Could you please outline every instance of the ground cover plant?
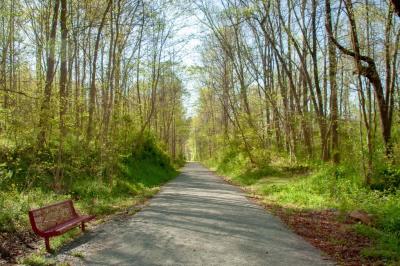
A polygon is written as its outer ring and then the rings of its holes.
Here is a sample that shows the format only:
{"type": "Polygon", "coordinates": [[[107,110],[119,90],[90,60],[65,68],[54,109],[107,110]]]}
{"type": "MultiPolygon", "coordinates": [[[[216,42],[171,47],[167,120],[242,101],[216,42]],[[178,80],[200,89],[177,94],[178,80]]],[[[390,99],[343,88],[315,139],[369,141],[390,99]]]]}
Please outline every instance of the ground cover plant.
{"type": "MultiPolygon", "coordinates": [[[[339,167],[323,163],[301,163],[291,164],[283,158],[260,168],[255,168],[241,155],[234,156],[230,153],[221,159],[209,160],[204,162],[226,178],[231,182],[244,188],[268,209],[282,218],[292,229],[312,242],[316,239],[326,239],[321,243],[312,243],[324,250],[326,243],[339,236],[342,229],[344,234],[328,247],[325,247],[328,253],[346,265],[358,265],[362,260],[364,264],[384,262],[395,265],[400,259],[400,218],[399,214],[400,206],[400,191],[398,185],[386,185],[385,189],[380,185],[365,186],[363,179],[359,174],[359,169],[353,165],[343,165],[339,167]],[[352,212],[365,214],[367,221],[355,220],[350,217],[352,212]],[[319,231],[318,223],[325,223],[332,223],[324,230],[319,231]],[[357,251],[358,259],[354,259],[355,253],[349,253],[352,247],[360,245],[357,251]],[[351,234],[355,234],[353,241],[345,245],[344,241],[349,238],[351,234]],[[332,246],[346,246],[346,249],[332,250],[332,246]],[[320,235],[308,234],[317,230],[320,235]],[[349,222],[352,226],[346,227],[349,222]],[[367,237],[364,241],[361,236],[367,237]]],[[[391,168],[376,171],[376,179],[381,180],[385,178],[397,180],[396,171],[391,168]]]]}
{"type": "MultiPolygon", "coordinates": [[[[35,237],[27,233],[27,209],[72,197],[81,211],[102,216],[136,203],[154,194],[160,185],[176,174],[175,169],[186,160],[203,162],[254,194],[267,206],[277,205],[277,213],[301,235],[300,220],[311,221],[313,216],[334,226],[352,216],[351,230],[368,238],[372,242],[358,249],[356,257],[396,264],[399,260],[400,107],[400,7],[397,0],[376,0],[246,0],[145,1],[135,0],[2,0],[0,7],[0,238],[17,243],[26,239],[27,249],[35,237]],[[290,213],[296,213],[296,223],[291,223],[290,213]]],[[[6,259],[13,257],[5,245],[0,245],[1,256],[6,259]]]]}
{"type": "MultiPolygon", "coordinates": [[[[43,182],[52,179],[51,173],[34,181],[26,173],[30,171],[30,175],[43,175],[47,172],[42,169],[36,172],[39,167],[51,167],[53,162],[44,160],[51,158],[51,154],[40,159],[28,155],[24,157],[18,154],[20,160],[15,161],[13,158],[14,154],[7,154],[11,159],[3,164],[2,171],[6,174],[7,178],[2,179],[0,183],[0,206],[2,210],[0,217],[0,230],[2,237],[2,256],[6,259],[12,260],[20,252],[22,247],[27,245],[32,247],[37,238],[31,233],[27,213],[29,209],[43,206],[66,199],[73,199],[78,209],[83,213],[95,215],[99,221],[107,215],[122,211],[143,202],[156,193],[163,184],[178,174],[177,170],[181,165],[174,164],[167,155],[161,149],[153,138],[147,137],[137,147],[135,153],[126,148],[124,155],[118,154],[114,160],[115,164],[99,165],[99,160],[94,153],[82,153],[79,149],[76,154],[71,154],[69,165],[75,165],[70,172],[64,171],[64,182],[58,190],[54,190],[51,182],[43,182]],[[13,245],[15,234],[21,236],[21,241],[13,245]],[[101,175],[107,171],[110,176],[101,175]]],[[[59,247],[78,232],[54,239],[54,247],[59,247]]]]}

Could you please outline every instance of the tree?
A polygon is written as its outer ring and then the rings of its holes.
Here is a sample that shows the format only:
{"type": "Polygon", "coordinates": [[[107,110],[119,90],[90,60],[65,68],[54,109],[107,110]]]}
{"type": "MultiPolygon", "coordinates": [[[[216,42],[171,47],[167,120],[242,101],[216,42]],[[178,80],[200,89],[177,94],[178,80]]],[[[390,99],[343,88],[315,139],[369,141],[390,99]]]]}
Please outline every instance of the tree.
{"type": "Polygon", "coordinates": [[[47,39],[48,44],[47,49],[48,50],[47,63],[46,78],[44,92],[44,98],[41,107],[40,119],[39,123],[40,131],[38,135],[38,145],[41,149],[48,139],[46,135],[48,130],[48,126],[50,113],[50,104],[52,93],[52,86],[55,73],[55,61],[56,41],[57,29],[59,12],[60,0],[55,0],[54,2],[52,22],[51,23],[51,28],[48,40],[47,39]]]}
{"type": "MultiPolygon", "coordinates": [[[[332,142],[333,160],[336,165],[340,162],[339,149],[339,142],[338,121],[339,117],[338,116],[338,105],[337,84],[336,79],[337,71],[336,48],[333,42],[329,39],[328,44],[329,70],[329,79],[331,94],[331,99],[330,104],[331,108],[332,142]]],[[[330,15],[327,15],[325,24],[327,33],[333,33],[332,20],[330,15]]],[[[329,10],[329,0],[325,3],[327,3],[326,10],[329,10]]]]}
{"type": "MultiPolygon", "coordinates": [[[[392,153],[391,132],[392,127],[393,99],[394,88],[392,85],[392,79],[390,74],[386,77],[387,86],[385,93],[381,78],[376,67],[375,59],[361,54],[356,22],[354,16],[352,0],[345,0],[345,5],[349,21],[352,46],[353,50],[346,48],[339,43],[334,36],[332,31],[328,30],[329,39],[336,45],[341,52],[353,58],[355,63],[356,69],[359,74],[367,78],[374,88],[377,99],[378,106],[380,114],[380,118],[383,141],[385,142],[386,155],[390,157],[392,153]]],[[[392,9],[389,8],[388,22],[386,30],[387,34],[390,32],[392,16],[392,9]]],[[[326,0],[326,15],[329,20],[331,16],[330,0],[326,0]]],[[[387,74],[390,73],[390,59],[387,57],[387,74]]],[[[389,54],[387,50],[387,56],[391,56],[389,54]]]]}
{"type": "Polygon", "coordinates": [[[89,98],[89,113],[87,131],[87,139],[88,143],[92,138],[93,132],[93,123],[94,117],[93,119],[95,109],[96,93],[96,80],[97,60],[99,51],[99,47],[102,30],[106,21],[106,18],[109,11],[113,3],[113,0],[108,0],[107,6],[106,7],[103,13],[101,21],[97,31],[97,36],[95,42],[94,52],[93,56],[91,74],[91,78],[89,98]]]}

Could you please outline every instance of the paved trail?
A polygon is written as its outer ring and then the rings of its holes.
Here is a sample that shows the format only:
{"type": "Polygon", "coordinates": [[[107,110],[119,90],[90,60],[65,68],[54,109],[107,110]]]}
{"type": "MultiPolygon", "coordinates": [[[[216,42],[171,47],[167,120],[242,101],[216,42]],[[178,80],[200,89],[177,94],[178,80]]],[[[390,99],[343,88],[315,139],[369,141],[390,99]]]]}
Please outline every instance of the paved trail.
{"type": "Polygon", "coordinates": [[[93,265],[333,265],[329,261],[323,258],[319,251],[290,231],[275,217],[268,213],[259,206],[249,201],[239,189],[226,183],[198,163],[190,163],[182,170],[182,174],[173,181],[167,184],[157,196],[151,200],[150,204],[137,214],[127,219],[107,223],[86,234],[63,250],[58,259],[73,259],[72,264],[93,265]],[[83,258],[75,258],[67,254],[83,253],[83,258]]]}

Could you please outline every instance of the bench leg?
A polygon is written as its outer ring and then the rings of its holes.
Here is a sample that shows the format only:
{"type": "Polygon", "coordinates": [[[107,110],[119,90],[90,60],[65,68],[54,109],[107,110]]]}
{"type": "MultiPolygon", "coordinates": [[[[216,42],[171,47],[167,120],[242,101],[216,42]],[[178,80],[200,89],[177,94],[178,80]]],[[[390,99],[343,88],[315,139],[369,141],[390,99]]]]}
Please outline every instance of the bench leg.
{"type": "Polygon", "coordinates": [[[47,237],[45,237],[45,241],[46,251],[50,253],[51,251],[49,238],[47,237]]]}
{"type": "Polygon", "coordinates": [[[81,227],[82,231],[85,232],[85,226],[84,222],[82,222],[81,227]]]}

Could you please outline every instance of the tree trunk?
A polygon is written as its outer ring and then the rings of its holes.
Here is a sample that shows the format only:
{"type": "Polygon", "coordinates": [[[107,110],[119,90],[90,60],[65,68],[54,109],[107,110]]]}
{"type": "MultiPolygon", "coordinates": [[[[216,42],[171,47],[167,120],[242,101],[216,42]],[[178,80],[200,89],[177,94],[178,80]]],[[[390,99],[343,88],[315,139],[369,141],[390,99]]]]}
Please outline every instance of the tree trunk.
{"type": "Polygon", "coordinates": [[[93,125],[94,115],[96,100],[96,77],[97,61],[100,39],[101,35],[105,22],[107,14],[109,11],[111,7],[113,0],[109,0],[106,8],[103,14],[101,22],[99,26],[95,43],[93,58],[92,64],[91,81],[89,96],[89,112],[87,132],[87,143],[88,141],[89,143],[92,138],[93,132],[93,125]]]}
{"type": "Polygon", "coordinates": [[[52,85],[55,73],[55,53],[56,39],[58,19],[59,8],[60,4],[60,0],[55,0],[53,12],[52,24],[48,42],[49,42],[49,49],[47,59],[47,64],[46,79],[44,91],[44,98],[41,107],[40,118],[39,123],[40,131],[38,135],[38,145],[39,149],[43,147],[47,140],[47,136],[48,126],[50,114],[50,105],[52,90],[52,85]]]}
{"type": "Polygon", "coordinates": [[[61,30],[61,40],[60,59],[61,57],[60,72],[59,97],[60,97],[59,123],[60,137],[59,144],[58,159],[55,177],[55,188],[59,190],[61,188],[61,184],[63,177],[63,169],[62,165],[63,155],[63,149],[64,141],[67,131],[65,123],[65,117],[67,110],[68,103],[67,100],[67,80],[68,76],[67,61],[67,44],[68,40],[67,17],[67,0],[60,0],[61,2],[60,26],[61,30]]]}
{"type": "MultiPolygon", "coordinates": [[[[331,130],[332,134],[332,142],[333,162],[338,165],[340,161],[339,144],[338,121],[338,106],[337,85],[336,78],[337,70],[336,49],[334,43],[330,40],[328,40],[328,47],[329,69],[329,79],[331,94],[330,104],[331,110],[331,122],[332,126],[331,130]]],[[[326,20],[325,25],[328,32],[333,32],[332,26],[332,22],[330,17],[326,16],[326,20]]]]}

